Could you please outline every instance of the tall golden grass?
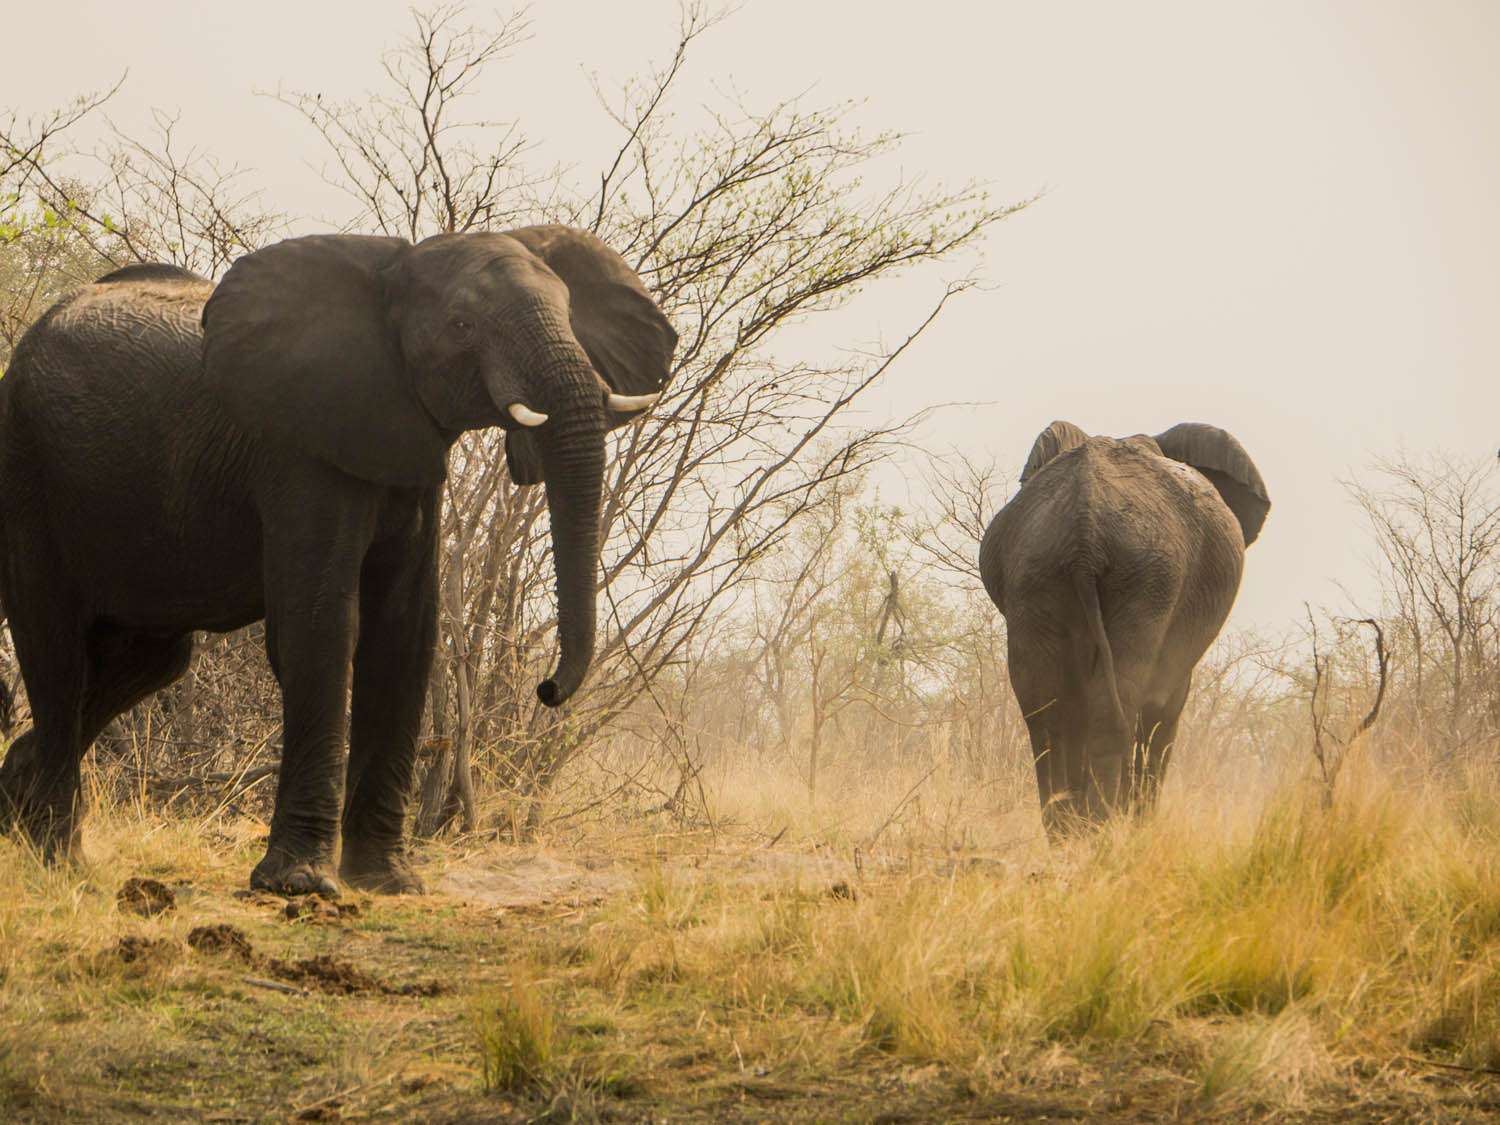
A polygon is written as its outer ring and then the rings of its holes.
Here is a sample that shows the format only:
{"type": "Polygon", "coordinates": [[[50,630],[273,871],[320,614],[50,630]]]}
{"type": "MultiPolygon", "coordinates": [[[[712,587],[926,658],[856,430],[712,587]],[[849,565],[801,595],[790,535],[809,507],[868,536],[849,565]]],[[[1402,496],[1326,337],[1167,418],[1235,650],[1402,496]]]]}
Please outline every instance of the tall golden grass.
{"type": "Polygon", "coordinates": [[[1355,1070],[1425,1062],[1480,1069],[1500,1066],[1500,792],[1490,774],[1475,772],[1458,788],[1399,789],[1371,777],[1353,778],[1330,808],[1316,791],[1291,785],[1227,833],[1217,811],[1180,797],[1140,823],[1119,821],[1043,859],[907,858],[831,891],[826,881],[770,881],[675,867],[654,869],[550,966],[556,1065],[598,1049],[595,1040],[564,1042],[569,1022],[613,1020],[615,1044],[659,1041],[667,1028],[691,1026],[742,1066],[766,1072],[835,1068],[872,1054],[956,1068],[976,1090],[1026,1080],[1038,1069],[1121,1050],[1165,1059],[1192,1078],[1202,1101],[1296,1107],[1355,1070]]]}
{"type": "MultiPolygon", "coordinates": [[[[630,889],[558,920],[475,926],[473,947],[455,934],[432,969],[460,985],[454,1000],[428,1014],[439,1040],[466,1042],[475,1097],[485,1089],[546,1098],[685,1097],[688,1086],[754,1074],[800,1082],[887,1066],[938,1067],[973,1093],[1069,1087],[1103,1066],[1125,1086],[1143,1074],[1168,1074],[1201,1107],[1298,1112],[1330,1095],[1438,1066],[1469,1074],[1500,1067],[1500,787],[1489,769],[1443,784],[1396,784],[1373,769],[1348,771],[1331,806],[1319,791],[1291,782],[1256,808],[1237,808],[1234,793],[1170,789],[1157,812],[1050,847],[1038,836],[1035,808],[1020,794],[977,793],[958,775],[896,770],[854,802],[854,774],[812,804],[774,778],[705,784],[715,829],[682,827],[661,813],[599,820],[553,839],[639,869],[630,889]]],[[[48,867],[11,836],[0,841],[0,1108],[78,1087],[86,1061],[75,1046],[128,1029],[136,1051],[193,1023],[180,1013],[215,1004],[239,979],[186,952],[193,908],[143,923],[116,910],[113,889],[134,873],[205,888],[219,911],[257,856],[255,827],[223,816],[165,819],[138,801],[111,805],[96,788],[81,862],[48,867]],[[167,939],[160,957],[127,964],[99,953],[132,931],[167,939]]],[[[379,1049],[352,1041],[331,1056],[330,1086],[378,1081],[390,1063],[379,1049]]],[[[430,908],[389,899],[366,924],[383,942],[421,924],[420,949],[432,941],[430,908]]],[[[428,852],[430,866],[472,861],[470,840],[428,852]]]]}

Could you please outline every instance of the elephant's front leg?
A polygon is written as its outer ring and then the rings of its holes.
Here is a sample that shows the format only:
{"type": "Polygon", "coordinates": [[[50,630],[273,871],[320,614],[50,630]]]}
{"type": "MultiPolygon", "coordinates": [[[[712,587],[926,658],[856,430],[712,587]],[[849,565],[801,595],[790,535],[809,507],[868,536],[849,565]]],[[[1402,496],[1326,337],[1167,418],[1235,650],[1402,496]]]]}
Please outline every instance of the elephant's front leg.
{"type": "Polygon", "coordinates": [[[360,566],[372,534],[373,511],[331,491],[307,490],[265,520],[267,649],[283,695],[283,748],[278,788],[266,854],[251,874],[251,887],[281,892],[338,894],[335,859],[342,798],[350,664],[356,630],[360,566]]]}
{"type": "Polygon", "coordinates": [[[374,545],[361,576],[361,627],[353,665],[352,720],[340,876],[351,886],[388,893],[421,893],[424,886],[405,855],[404,818],[412,786],[416,747],[436,633],[436,497],[429,496],[402,533],[374,545]]]}

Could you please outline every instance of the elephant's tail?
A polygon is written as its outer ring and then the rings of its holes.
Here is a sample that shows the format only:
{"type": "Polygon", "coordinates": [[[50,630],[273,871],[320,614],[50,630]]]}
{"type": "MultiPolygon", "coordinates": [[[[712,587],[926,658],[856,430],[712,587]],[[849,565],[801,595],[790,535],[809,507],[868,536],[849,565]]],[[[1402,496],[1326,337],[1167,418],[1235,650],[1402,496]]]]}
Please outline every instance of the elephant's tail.
{"type": "Polygon", "coordinates": [[[1119,731],[1131,731],[1131,726],[1127,720],[1119,692],[1112,649],[1103,622],[1095,575],[1086,567],[1081,566],[1073,568],[1071,576],[1076,594],[1082,606],[1093,639],[1099,665],[1108,690],[1110,700],[1119,731]]]}
{"type": "MultiPolygon", "coordinates": [[[[13,690],[4,675],[0,673],[0,734],[9,734],[12,725],[14,702],[13,690]]],[[[0,611],[0,628],[6,624],[6,617],[0,611]]],[[[3,554],[3,541],[0,541],[0,554],[3,554]]]]}

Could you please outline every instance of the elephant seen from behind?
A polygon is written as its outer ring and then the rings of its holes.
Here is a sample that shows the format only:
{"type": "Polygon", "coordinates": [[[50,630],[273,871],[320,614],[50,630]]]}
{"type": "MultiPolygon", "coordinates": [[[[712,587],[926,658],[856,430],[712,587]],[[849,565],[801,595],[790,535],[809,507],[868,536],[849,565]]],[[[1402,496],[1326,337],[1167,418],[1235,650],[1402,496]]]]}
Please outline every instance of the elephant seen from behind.
{"type": "Polygon", "coordinates": [[[335,235],[289,239],[238,259],[218,286],[174,266],[144,265],[119,269],[57,303],[24,335],[0,384],[0,600],[8,616],[34,719],[0,763],[0,815],[52,855],[75,842],[82,755],[112,717],[181,675],[190,660],[192,630],[226,631],[265,618],[267,653],[283,694],[283,753],[269,841],[250,883],[264,889],[335,894],[343,883],[388,892],[422,888],[404,853],[404,817],[436,628],[440,495],[449,447],[463,430],[502,426],[512,478],[546,485],[557,583],[559,663],[537,692],[545,705],[560,706],[580,685],[593,653],[605,434],[646,410],[668,380],[677,335],[632,268],[591,233],[569,227],[437,235],[414,245],[400,238],[335,235]]]}
{"type": "Polygon", "coordinates": [[[1111,813],[1152,802],[1163,778],[1195,666],[1222,627],[1239,588],[1245,548],[1257,538],[1270,506],[1265,483],[1242,445],[1223,429],[1200,423],[1182,423],[1156,436],[1091,437],[1069,422],[1056,421],[1037,437],[1021,475],[1019,491],[992,520],[982,540],[979,561],[984,588],[1006,619],[1009,674],[1030,735],[1045,826],[1055,840],[1077,822],[1098,822],[1111,813]]]}

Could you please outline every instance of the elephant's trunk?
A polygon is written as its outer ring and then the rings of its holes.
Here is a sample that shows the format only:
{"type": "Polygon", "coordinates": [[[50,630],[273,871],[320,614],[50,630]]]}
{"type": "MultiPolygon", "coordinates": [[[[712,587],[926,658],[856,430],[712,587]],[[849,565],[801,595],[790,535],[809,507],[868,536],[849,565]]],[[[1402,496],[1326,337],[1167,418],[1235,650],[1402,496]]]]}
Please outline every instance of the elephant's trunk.
{"type": "Polygon", "coordinates": [[[538,698],[549,707],[561,706],[576,690],[586,674],[594,649],[605,422],[597,378],[587,366],[567,380],[565,388],[550,397],[550,420],[537,430],[550,518],[557,586],[559,661],[555,674],[537,686],[538,698]]]}

